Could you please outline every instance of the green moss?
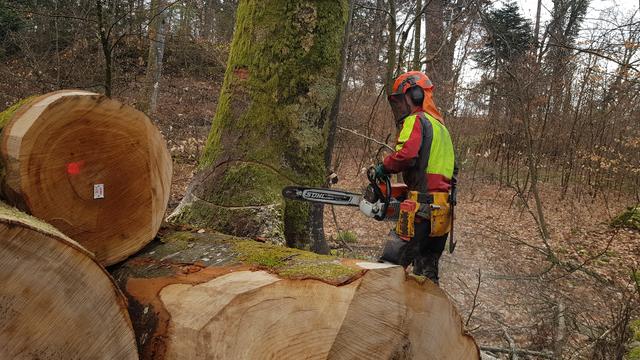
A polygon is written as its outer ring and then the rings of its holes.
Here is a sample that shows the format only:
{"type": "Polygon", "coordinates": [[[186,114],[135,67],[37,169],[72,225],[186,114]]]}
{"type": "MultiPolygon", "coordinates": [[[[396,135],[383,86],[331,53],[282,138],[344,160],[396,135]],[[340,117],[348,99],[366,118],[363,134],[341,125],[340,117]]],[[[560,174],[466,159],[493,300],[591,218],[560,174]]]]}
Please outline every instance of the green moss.
{"type": "Polygon", "coordinates": [[[186,231],[177,231],[179,232],[174,232],[159,239],[162,243],[167,244],[166,248],[170,251],[177,251],[182,250],[187,248],[190,242],[197,240],[194,233],[186,231]]]}
{"type": "Polygon", "coordinates": [[[196,240],[195,234],[191,232],[187,231],[177,231],[169,234],[161,238],[161,241],[164,243],[187,242],[196,240]]]}
{"type": "Polygon", "coordinates": [[[630,350],[625,356],[624,359],[627,360],[640,360],[640,347],[635,347],[631,349],[630,350]]]}
{"type": "Polygon", "coordinates": [[[633,229],[640,231],[640,205],[636,205],[638,206],[628,208],[621,214],[612,220],[611,224],[612,226],[617,227],[623,227],[633,229]]]}
{"type": "Polygon", "coordinates": [[[2,129],[11,118],[16,111],[23,105],[29,102],[35,98],[37,96],[32,96],[23,99],[15,103],[8,108],[2,112],[0,114],[0,129],[2,129]]]}
{"type": "Polygon", "coordinates": [[[261,243],[249,240],[239,242],[234,245],[234,249],[239,253],[238,258],[244,262],[255,265],[273,268],[284,266],[289,261],[295,259],[295,260],[316,261],[321,261],[334,260],[334,257],[320,255],[308,252],[302,250],[261,243]]]}
{"type": "Polygon", "coordinates": [[[337,237],[338,241],[343,241],[347,243],[356,243],[357,241],[357,235],[354,233],[350,231],[346,230],[347,231],[342,231],[338,232],[337,237]]]}
{"type": "Polygon", "coordinates": [[[310,237],[310,231],[308,228],[308,223],[310,216],[311,207],[309,203],[298,201],[286,200],[285,205],[284,217],[285,235],[287,241],[287,245],[293,247],[302,248],[307,244],[310,237]]]}
{"type": "Polygon", "coordinates": [[[336,258],[332,256],[321,255],[301,250],[260,243],[253,241],[239,241],[234,244],[234,250],[238,255],[238,259],[245,263],[254,265],[276,273],[280,276],[291,278],[312,278],[332,282],[341,282],[350,278],[359,273],[359,270],[338,263],[336,258]]]}
{"type": "Polygon", "coordinates": [[[269,205],[281,201],[281,189],[290,183],[274,170],[264,165],[253,163],[236,163],[228,168],[226,172],[216,181],[217,184],[213,190],[207,197],[217,199],[216,204],[222,206],[252,206],[269,205]]]}
{"type": "Polygon", "coordinates": [[[629,326],[629,327],[631,331],[633,340],[636,341],[640,341],[640,319],[637,320],[633,321],[632,321],[629,326]]]}
{"type": "Polygon", "coordinates": [[[345,278],[350,278],[358,273],[359,271],[353,268],[347,267],[343,265],[334,263],[325,263],[319,264],[311,263],[309,264],[298,264],[279,271],[279,275],[292,278],[309,278],[322,279],[330,281],[338,281],[345,278]]]}

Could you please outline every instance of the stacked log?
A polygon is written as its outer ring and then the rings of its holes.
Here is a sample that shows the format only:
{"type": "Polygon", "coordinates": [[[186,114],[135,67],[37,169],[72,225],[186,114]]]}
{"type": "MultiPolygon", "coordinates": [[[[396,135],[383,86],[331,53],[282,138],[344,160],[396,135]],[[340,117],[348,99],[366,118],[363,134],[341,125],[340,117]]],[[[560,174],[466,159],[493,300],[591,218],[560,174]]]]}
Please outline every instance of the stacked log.
{"type": "Polygon", "coordinates": [[[0,125],[4,125],[0,147],[4,173],[2,192],[7,202],[51,224],[95,254],[96,258],[104,265],[116,263],[136,252],[153,239],[162,222],[170,193],[171,171],[171,159],[161,134],[143,113],[106,97],[86,91],[66,90],[32,98],[0,114],[0,125]]]}
{"type": "Polygon", "coordinates": [[[7,206],[0,205],[0,359],[138,359],[134,334],[129,318],[125,299],[109,275],[86,250],[51,226],[7,206]]]}
{"type": "Polygon", "coordinates": [[[479,359],[478,349],[472,338],[464,332],[461,319],[453,305],[439,288],[428,280],[406,275],[402,267],[343,260],[221,235],[178,232],[165,236],[162,242],[154,242],[115,271],[114,276],[129,300],[129,307],[143,359],[250,359],[265,358],[288,359],[479,359]]]}

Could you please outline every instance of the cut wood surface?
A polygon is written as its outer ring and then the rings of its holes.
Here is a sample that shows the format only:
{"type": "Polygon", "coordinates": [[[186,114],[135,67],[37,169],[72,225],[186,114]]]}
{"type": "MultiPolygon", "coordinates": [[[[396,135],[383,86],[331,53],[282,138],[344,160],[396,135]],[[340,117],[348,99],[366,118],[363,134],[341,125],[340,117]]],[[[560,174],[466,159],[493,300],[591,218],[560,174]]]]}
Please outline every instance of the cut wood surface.
{"type": "Polygon", "coordinates": [[[465,333],[460,316],[444,292],[428,280],[407,275],[402,267],[339,259],[217,234],[178,232],[167,234],[113,271],[116,280],[128,298],[130,312],[143,359],[448,359],[479,359],[478,349],[472,337],[465,333]]]}
{"type": "Polygon", "coordinates": [[[11,109],[0,117],[7,121],[2,132],[1,153],[4,167],[3,194],[8,202],[29,213],[50,223],[94,253],[99,262],[108,265],[120,261],[137,251],[154,238],[161,224],[169,197],[171,176],[171,159],[161,134],[144,114],[130,107],[100,95],[84,91],[65,90],[33,98],[18,108],[11,109]]]}
{"type": "Polygon", "coordinates": [[[107,272],[95,261],[90,253],[51,226],[9,207],[0,204],[0,359],[138,359],[134,333],[128,315],[125,299],[107,272]]]}

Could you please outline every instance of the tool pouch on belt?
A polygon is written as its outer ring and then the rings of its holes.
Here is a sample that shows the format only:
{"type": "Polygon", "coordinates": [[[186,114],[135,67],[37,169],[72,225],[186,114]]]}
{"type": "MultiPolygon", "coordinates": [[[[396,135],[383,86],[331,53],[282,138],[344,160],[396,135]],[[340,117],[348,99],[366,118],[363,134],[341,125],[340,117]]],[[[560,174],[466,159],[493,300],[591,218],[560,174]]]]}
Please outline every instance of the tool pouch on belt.
{"type": "Polygon", "coordinates": [[[399,216],[396,226],[396,233],[402,240],[409,241],[415,234],[415,217],[420,205],[418,202],[412,199],[408,199],[403,201],[400,205],[399,216]]]}
{"type": "Polygon", "coordinates": [[[431,229],[430,236],[435,237],[442,236],[450,232],[452,223],[450,205],[448,199],[450,194],[442,192],[432,192],[433,200],[433,206],[431,210],[431,229]]]}

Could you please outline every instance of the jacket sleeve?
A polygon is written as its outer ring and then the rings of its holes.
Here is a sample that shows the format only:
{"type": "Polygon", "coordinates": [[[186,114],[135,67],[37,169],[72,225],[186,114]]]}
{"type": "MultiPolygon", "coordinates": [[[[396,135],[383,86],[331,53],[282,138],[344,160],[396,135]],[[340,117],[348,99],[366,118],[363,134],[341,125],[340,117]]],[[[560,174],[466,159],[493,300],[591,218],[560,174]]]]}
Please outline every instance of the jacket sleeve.
{"type": "Polygon", "coordinates": [[[418,116],[410,116],[404,121],[403,126],[398,137],[397,143],[395,147],[396,151],[384,158],[383,164],[385,171],[389,173],[396,173],[404,171],[413,166],[414,166],[417,160],[422,142],[422,126],[418,116]]]}

